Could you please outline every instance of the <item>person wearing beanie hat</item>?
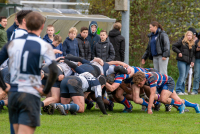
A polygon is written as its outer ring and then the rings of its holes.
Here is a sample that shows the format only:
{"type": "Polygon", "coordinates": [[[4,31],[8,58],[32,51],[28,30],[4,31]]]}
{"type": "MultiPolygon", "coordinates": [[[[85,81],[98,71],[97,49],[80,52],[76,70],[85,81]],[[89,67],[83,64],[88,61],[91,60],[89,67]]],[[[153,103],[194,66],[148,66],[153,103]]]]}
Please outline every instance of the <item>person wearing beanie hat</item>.
{"type": "Polygon", "coordinates": [[[196,28],[190,27],[189,26],[188,31],[191,31],[194,35],[194,41],[196,42],[198,40],[197,36],[198,34],[196,30],[194,29],[196,28]]]}

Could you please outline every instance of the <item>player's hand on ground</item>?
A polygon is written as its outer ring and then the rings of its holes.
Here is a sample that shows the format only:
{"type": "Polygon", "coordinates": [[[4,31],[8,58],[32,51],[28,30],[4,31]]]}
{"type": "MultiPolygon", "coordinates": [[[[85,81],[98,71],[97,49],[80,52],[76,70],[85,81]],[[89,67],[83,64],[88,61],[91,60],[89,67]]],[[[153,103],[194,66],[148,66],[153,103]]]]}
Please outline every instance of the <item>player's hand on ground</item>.
{"type": "Polygon", "coordinates": [[[148,109],[148,114],[153,114],[152,109],[148,109]]]}
{"type": "Polygon", "coordinates": [[[64,79],[64,75],[59,75],[58,77],[58,81],[62,81],[64,79]]]}

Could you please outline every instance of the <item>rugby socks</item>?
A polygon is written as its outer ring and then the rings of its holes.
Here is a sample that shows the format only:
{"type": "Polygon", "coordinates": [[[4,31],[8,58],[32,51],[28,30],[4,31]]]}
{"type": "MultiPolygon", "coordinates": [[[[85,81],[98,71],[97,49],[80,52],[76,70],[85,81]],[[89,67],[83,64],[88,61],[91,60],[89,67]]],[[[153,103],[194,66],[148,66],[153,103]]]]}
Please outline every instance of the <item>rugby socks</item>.
{"type": "Polygon", "coordinates": [[[3,100],[1,100],[0,103],[1,106],[4,106],[5,104],[3,100]]]}
{"type": "Polygon", "coordinates": [[[158,98],[157,100],[158,102],[160,98],[160,94],[157,94],[158,98]]]}
{"type": "Polygon", "coordinates": [[[186,108],[187,107],[192,107],[194,108],[198,105],[196,103],[192,103],[184,99],[185,103],[186,108]]]}
{"type": "Polygon", "coordinates": [[[56,107],[59,105],[64,105],[61,103],[55,103],[56,107]]]}
{"type": "Polygon", "coordinates": [[[131,109],[130,103],[124,96],[124,98],[120,103],[124,105],[126,108],[127,109],[131,109]]]}
{"type": "Polygon", "coordinates": [[[182,106],[182,103],[174,100],[174,99],[171,98],[171,102],[170,105],[174,105],[180,107],[178,106],[182,106]]]}
{"type": "Polygon", "coordinates": [[[143,99],[143,103],[141,105],[148,107],[148,103],[142,98],[143,99]]]}
{"type": "Polygon", "coordinates": [[[88,104],[91,102],[87,99],[85,99],[85,103],[88,104]]]}
{"type": "Polygon", "coordinates": [[[44,107],[44,104],[41,100],[41,107],[44,107]]]}
{"type": "Polygon", "coordinates": [[[79,106],[76,104],[64,104],[66,105],[61,105],[63,106],[65,110],[69,110],[73,112],[77,112],[79,110],[79,106]]]}
{"type": "Polygon", "coordinates": [[[159,102],[154,100],[154,104],[157,105],[161,102],[159,102]]]}

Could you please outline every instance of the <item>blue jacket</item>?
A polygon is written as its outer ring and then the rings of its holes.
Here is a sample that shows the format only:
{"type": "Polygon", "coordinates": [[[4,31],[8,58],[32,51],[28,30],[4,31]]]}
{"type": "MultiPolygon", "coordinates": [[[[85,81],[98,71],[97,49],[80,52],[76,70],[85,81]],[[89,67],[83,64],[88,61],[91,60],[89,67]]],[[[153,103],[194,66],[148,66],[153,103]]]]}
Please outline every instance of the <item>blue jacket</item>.
{"type": "MultiPolygon", "coordinates": [[[[56,48],[53,44],[51,44],[53,48],[54,49],[61,50],[59,51],[63,52],[62,44],[61,42],[56,48]]],[[[63,53],[61,54],[57,53],[56,55],[55,53],[56,58],[64,56],[63,55],[63,53]]]]}
{"type": "Polygon", "coordinates": [[[153,33],[151,33],[151,38],[150,45],[152,56],[157,56],[158,54],[156,48],[157,39],[158,35],[158,29],[155,34],[153,33]]]}
{"type": "MultiPolygon", "coordinates": [[[[63,52],[62,44],[61,42],[56,48],[52,43],[53,42],[48,36],[48,34],[47,34],[43,37],[43,41],[44,40],[50,44],[52,45],[53,49],[55,49],[59,50],[63,52]]],[[[56,58],[63,56],[63,53],[61,54],[55,54],[56,58]]]]}
{"type": "Polygon", "coordinates": [[[74,41],[73,39],[72,41],[68,36],[63,43],[63,56],[66,56],[67,54],[71,54],[75,56],[79,57],[79,51],[78,42],[75,37],[74,41]]]}
{"type": "Polygon", "coordinates": [[[18,27],[14,21],[14,24],[8,28],[6,32],[7,32],[7,40],[10,41],[10,38],[13,32],[17,27],[18,29],[18,27]]]}
{"type": "Polygon", "coordinates": [[[90,43],[91,47],[91,54],[93,54],[93,48],[96,43],[100,40],[100,36],[98,35],[97,34],[97,29],[96,32],[92,33],[91,28],[92,25],[96,25],[96,26],[98,30],[98,26],[96,21],[92,21],[89,26],[88,35],[87,39],[90,43]]]}
{"type": "Polygon", "coordinates": [[[44,40],[49,43],[52,44],[53,41],[48,37],[48,34],[47,34],[43,37],[43,41],[44,40]]]}

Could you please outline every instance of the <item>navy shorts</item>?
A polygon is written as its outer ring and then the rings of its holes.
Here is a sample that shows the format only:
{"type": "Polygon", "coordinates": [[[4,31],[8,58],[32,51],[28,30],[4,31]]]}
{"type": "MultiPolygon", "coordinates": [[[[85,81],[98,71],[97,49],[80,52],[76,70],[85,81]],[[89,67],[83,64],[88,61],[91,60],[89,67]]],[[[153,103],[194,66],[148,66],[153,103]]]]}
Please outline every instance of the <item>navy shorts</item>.
{"type": "Polygon", "coordinates": [[[41,109],[40,111],[41,103],[40,98],[34,95],[28,93],[18,92],[9,92],[8,95],[8,101],[9,119],[11,124],[21,124],[32,127],[40,126],[40,115],[41,109]]]}
{"type": "Polygon", "coordinates": [[[162,91],[163,90],[168,90],[173,93],[175,87],[175,83],[173,79],[172,79],[169,75],[168,80],[162,87],[157,88],[157,92],[160,94],[162,91]]]}
{"type": "MultiPolygon", "coordinates": [[[[60,85],[61,81],[56,81],[53,85],[52,87],[55,87],[60,88],[60,85]]],[[[47,80],[48,79],[42,79],[42,85],[44,85],[45,87],[47,80]]]]}
{"type": "Polygon", "coordinates": [[[65,78],[61,81],[60,88],[61,97],[65,98],[69,98],[75,96],[84,96],[84,94],[82,88],[82,82],[80,78],[75,76],[69,76],[65,78]]]}

